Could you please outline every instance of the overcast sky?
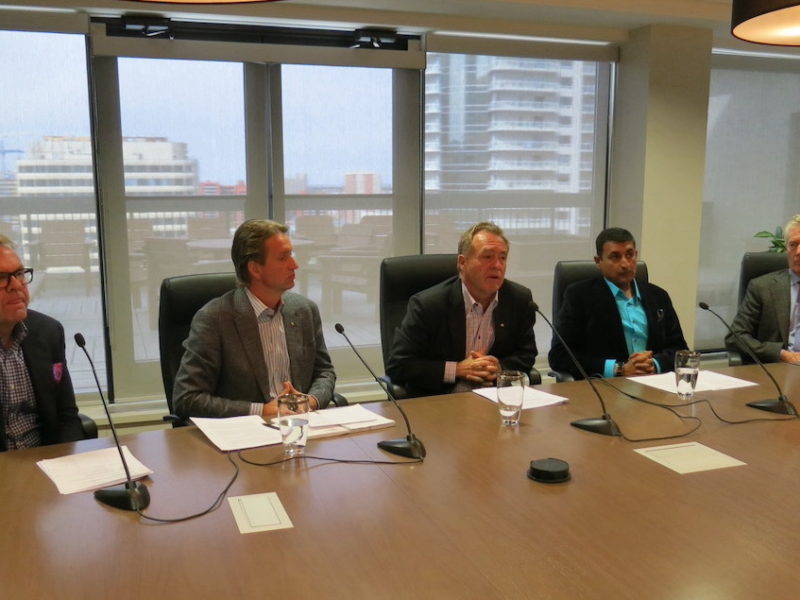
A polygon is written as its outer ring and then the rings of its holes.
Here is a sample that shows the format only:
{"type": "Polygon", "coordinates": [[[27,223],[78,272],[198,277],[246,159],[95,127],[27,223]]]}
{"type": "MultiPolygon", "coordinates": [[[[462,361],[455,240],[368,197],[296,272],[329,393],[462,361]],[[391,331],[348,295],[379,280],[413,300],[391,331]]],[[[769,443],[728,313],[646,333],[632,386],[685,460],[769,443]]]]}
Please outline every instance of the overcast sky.
{"type": "MultiPolygon", "coordinates": [[[[379,171],[384,184],[391,182],[391,70],[383,69],[292,66],[283,69],[285,171],[288,176],[306,172],[311,185],[342,185],[345,171],[379,171]]],[[[233,183],[244,178],[244,134],[241,65],[235,63],[136,59],[119,59],[123,136],[157,136],[188,144],[189,155],[198,160],[201,179],[233,183]]],[[[0,31],[0,149],[28,151],[32,143],[45,136],[88,136],[89,124],[83,36],[73,35],[39,34],[0,31]]],[[[6,171],[10,171],[19,154],[5,154],[6,171]]]]}

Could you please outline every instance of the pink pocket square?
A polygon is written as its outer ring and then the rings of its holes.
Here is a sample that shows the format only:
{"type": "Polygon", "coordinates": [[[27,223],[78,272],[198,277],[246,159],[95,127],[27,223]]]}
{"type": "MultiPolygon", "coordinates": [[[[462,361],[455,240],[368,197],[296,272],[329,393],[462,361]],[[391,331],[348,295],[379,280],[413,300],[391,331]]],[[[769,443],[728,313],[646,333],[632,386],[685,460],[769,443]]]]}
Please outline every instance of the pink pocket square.
{"type": "Polygon", "coordinates": [[[56,383],[60,383],[62,379],[64,366],[62,362],[52,364],[52,370],[53,378],[56,383]]]}

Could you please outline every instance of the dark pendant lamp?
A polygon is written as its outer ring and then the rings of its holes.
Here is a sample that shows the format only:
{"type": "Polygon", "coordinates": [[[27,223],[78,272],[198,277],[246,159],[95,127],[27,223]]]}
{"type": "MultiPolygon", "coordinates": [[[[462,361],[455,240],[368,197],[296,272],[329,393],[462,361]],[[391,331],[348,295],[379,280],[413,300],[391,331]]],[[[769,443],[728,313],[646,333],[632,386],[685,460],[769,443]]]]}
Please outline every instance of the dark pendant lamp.
{"type": "Polygon", "coordinates": [[[784,46],[800,46],[800,0],[791,1],[787,0],[732,0],[732,10],[731,31],[733,36],[745,41],[761,44],[784,46]]]}

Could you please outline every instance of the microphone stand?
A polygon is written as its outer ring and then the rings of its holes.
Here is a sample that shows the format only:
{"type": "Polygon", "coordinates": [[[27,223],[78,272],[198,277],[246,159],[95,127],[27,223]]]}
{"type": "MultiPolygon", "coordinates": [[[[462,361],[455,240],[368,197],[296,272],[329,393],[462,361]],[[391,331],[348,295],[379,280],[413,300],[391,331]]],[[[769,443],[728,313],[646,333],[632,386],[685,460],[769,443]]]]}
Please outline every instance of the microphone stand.
{"type": "Polygon", "coordinates": [[[422,442],[413,433],[407,416],[402,408],[383,381],[379,379],[353,344],[345,332],[344,327],[339,323],[335,323],[335,330],[342,335],[361,362],[386,394],[390,401],[393,403],[404,419],[407,430],[407,434],[406,438],[391,440],[378,441],[377,446],[383,450],[393,454],[410,458],[423,459],[426,455],[426,450],[422,442]]]}
{"type": "Polygon", "coordinates": [[[622,436],[621,431],[608,412],[606,406],[602,397],[591,378],[589,377],[569,346],[565,341],[559,332],[550,321],[539,309],[538,305],[532,301],[532,309],[541,316],[558,338],[570,357],[572,361],[582,376],[587,382],[599,400],[603,413],[601,417],[576,420],[570,423],[574,427],[587,431],[604,435],[613,436],[622,436]]]}
{"type": "Polygon", "coordinates": [[[747,406],[765,411],[793,416],[798,416],[797,410],[783,393],[781,388],[773,376],[751,348],[749,343],[736,333],[728,323],[716,312],[710,308],[706,302],[701,302],[697,305],[702,309],[709,312],[722,322],[729,332],[734,336],[740,347],[744,349],[753,360],[764,371],[775,387],[778,393],[778,398],[759,401],[748,402],[747,406]]]}
{"type": "Polygon", "coordinates": [[[126,476],[127,483],[94,491],[94,497],[100,502],[123,510],[138,511],[147,508],[150,502],[149,489],[139,481],[133,481],[113,423],[107,403],[102,392],[96,370],[91,357],[85,347],[85,339],[81,333],[76,333],[74,337],[76,343],[83,351],[89,361],[101,399],[126,476]]]}

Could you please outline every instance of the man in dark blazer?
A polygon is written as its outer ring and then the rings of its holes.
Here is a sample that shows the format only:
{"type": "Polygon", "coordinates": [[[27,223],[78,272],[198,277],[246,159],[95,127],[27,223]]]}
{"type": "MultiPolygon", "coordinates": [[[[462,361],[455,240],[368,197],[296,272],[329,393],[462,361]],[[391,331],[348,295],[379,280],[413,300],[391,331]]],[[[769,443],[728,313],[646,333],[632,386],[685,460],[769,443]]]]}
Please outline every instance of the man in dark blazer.
{"type": "MultiPolygon", "coordinates": [[[[750,281],[732,326],[739,339],[746,343],[762,362],[782,362],[800,363],[800,306],[798,302],[798,287],[800,283],[800,215],[795,215],[784,227],[788,264],[789,268],[763,275],[750,281]]],[[[730,333],[725,338],[726,347],[747,356],[747,351],[741,347],[738,338],[730,333]]]]}
{"type": "MultiPolygon", "coordinates": [[[[642,375],[670,371],[674,368],[674,353],[687,347],[679,321],[667,292],[659,287],[648,283],[640,284],[635,281],[637,254],[635,241],[631,233],[621,228],[610,228],[601,232],[596,239],[597,255],[595,259],[602,276],[574,283],[565,290],[562,304],[556,319],[556,327],[589,376],[598,375],[605,377],[642,375]]],[[[548,361],[554,370],[569,373],[576,378],[581,377],[560,340],[554,335],[548,361]]]]}
{"type": "Polygon", "coordinates": [[[27,285],[32,280],[32,269],[25,269],[8,238],[0,235],[0,406],[0,451],[79,440],[83,438],[83,432],[79,418],[69,371],[66,364],[64,330],[59,322],[43,314],[27,309],[30,299],[27,285]]]}
{"type": "Polygon", "coordinates": [[[417,294],[410,299],[405,317],[395,335],[387,372],[393,382],[403,386],[414,396],[439,394],[493,384],[499,371],[508,369],[530,372],[537,354],[533,328],[535,317],[530,289],[505,279],[506,265],[509,245],[501,229],[492,223],[479,223],[464,233],[459,243],[458,275],[417,294]]]}
{"type": "Polygon", "coordinates": [[[174,386],[174,409],[180,417],[222,417],[255,414],[268,418],[276,414],[276,396],[285,391],[297,391],[311,395],[312,408],[323,408],[332,400],[335,376],[324,340],[318,308],[312,301],[288,291],[293,287],[297,267],[285,225],[266,220],[251,220],[242,224],[234,235],[231,253],[240,287],[206,304],[194,317],[174,386]]]}

